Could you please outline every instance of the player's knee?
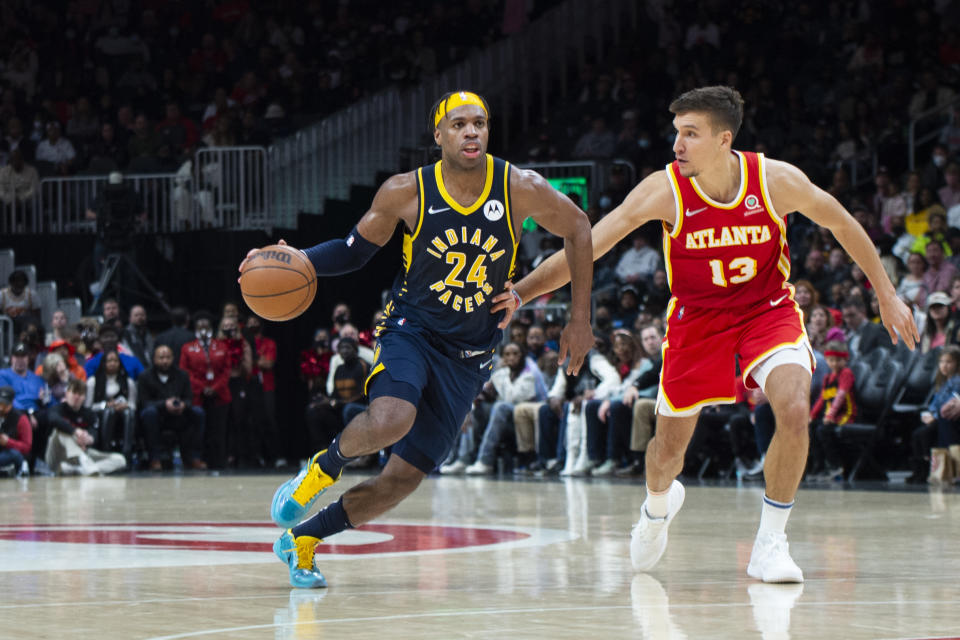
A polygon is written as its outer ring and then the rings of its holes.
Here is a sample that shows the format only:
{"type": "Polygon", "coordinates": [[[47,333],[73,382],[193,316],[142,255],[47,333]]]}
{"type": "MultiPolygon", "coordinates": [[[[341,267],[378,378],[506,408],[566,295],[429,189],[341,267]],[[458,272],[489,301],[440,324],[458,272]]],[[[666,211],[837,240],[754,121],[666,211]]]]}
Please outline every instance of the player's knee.
{"type": "Polygon", "coordinates": [[[796,398],[784,403],[782,406],[778,407],[776,418],[776,426],[777,430],[782,431],[786,435],[800,436],[808,433],[809,413],[809,403],[800,398],[796,398]]]}
{"type": "Polygon", "coordinates": [[[385,469],[381,474],[379,484],[384,501],[391,505],[395,505],[414,492],[421,482],[424,476],[421,473],[411,474],[391,472],[385,469]]]}
{"type": "Polygon", "coordinates": [[[411,403],[395,398],[382,397],[376,399],[367,409],[368,420],[375,430],[391,442],[395,442],[405,435],[412,426],[416,415],[416,409],[411,403]]]}

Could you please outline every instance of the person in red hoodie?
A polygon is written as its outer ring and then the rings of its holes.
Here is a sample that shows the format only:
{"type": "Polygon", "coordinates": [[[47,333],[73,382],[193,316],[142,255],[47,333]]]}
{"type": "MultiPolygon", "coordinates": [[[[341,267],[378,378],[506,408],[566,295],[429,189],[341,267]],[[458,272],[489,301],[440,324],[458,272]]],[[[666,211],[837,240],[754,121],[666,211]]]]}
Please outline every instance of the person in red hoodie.
{"type": "Polygon", "coordinates": [[[15,392],[11,386],[1,386],[0,391],[0,468],[12,466],[14,472],[19,476],[26,476],[29,472],[26,458],[30,455],[32,444],[32,428],[27,414],[19,412],[13,408],[13,403],[15,392]]]}
{"type": "Polygon", "coordinates": [[[196,339],[183,345],[180,352],[179,367],[189,374],[194,406],[203,407],[206,414],[205,439],[205,457],[210,467],[216,469],[224,468],[226,461],[226,443],[227,419],[231,397],[229,386],[231,362],[228,347],[224,341],[213,337],[213,315],[201,310],[194,316],[194,328],[196,339]]]}
{"type": "Polygon", "coordinates": [[[844,476],[841,453],[835,428],[853,421],[856,416],[856,407],[853,393],[855,378],[853,371],[847,366],[849,355],[846,344],[841,341],[830,341],[825,345],[824,354],[830,371],[824,379],[821,392],[812,408],[810,413],[812,435],[811,442],[815,460],[819,460],[824,469],[817,479],[824,480],[843,480],[844,476]]]}

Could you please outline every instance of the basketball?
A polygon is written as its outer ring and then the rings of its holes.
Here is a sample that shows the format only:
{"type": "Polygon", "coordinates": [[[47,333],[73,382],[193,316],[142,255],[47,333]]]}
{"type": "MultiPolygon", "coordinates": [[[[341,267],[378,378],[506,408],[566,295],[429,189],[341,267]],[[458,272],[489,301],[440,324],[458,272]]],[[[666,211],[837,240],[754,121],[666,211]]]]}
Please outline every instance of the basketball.
{"type": "Polygon", "coordinates": [[[312,263],[298,249],[285,245],[271,245],[262,248],[247,261],[242,270],[239,281],[243,299],[252,311],[266,320],[277,321],[289,320],[302,314],[311,304],[315,296],[317,288],[316,272],[312,263]]]}

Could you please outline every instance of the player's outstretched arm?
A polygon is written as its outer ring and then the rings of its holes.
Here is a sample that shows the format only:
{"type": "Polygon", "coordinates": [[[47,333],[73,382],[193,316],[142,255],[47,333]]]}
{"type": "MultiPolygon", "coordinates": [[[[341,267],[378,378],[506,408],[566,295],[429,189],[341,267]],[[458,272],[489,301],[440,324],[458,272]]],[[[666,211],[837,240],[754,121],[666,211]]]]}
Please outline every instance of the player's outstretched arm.
{"type": "MultiPolygon", "coordinates": [[[[665,171],[659,171],[650,175],[638,184],[627,196],[622,203],[601,219],[592,229],[593,260],[604,255],[634,230],[653,219],[674,223],[676,206],[665,171]]],[[[518,282],[513,288],[523,300],[530,300],[559,288],[570,281],[570,271],[565,252],[557,252],[542,263],[532,272],[518,282]]],[[[495,296],[493,311],[508,310],[501,325],[505,327],[516,307],[512,294],[507,292],[495,296]]]]}
{"type": "MultiPolygon", "coordinates": [[[[417,189],[415,172],[393,175],[378,189],[371,206],[351,232],[344,238],[332,239],[302,251],[312,262],[319,276],[339,275],[360,269],[375,254],[377,250],[388,242],[396,228],[397,223],[402,220],[415,222],[417,215],[417,189]]],[[[259,249],[251,249],[239,267],[241,273],[245,264],[259,249]]],[[[287,244],[282,238],[278,244],[287,244]]]]}
{"type": "Polygon", "coordinates": [[[843,206],[830,194],[813,184],[801,170],[786,162],[767,160],[767,179],[773,204],[780,216],[795,211],[800,211],[816,223],[829,229],[841,245],[863,271],[877,293],[882,321],[894,343],[898,343],[898,335],[911,350],[919,343],[919,333],[911,311],[899,298],[880,261],[876,249],[861,226],[843,206]]]}
{"type": "Polygon", "coordinates": [[[570,318],[561,336],[558,355],[560,363],[564,362],[569,352],[568,373],[574,374],[578,372],[588,351],[593,347],[595,342],[590,323],[591,293],[593,266],[590,223],[584,212],[574,205],[571,200],[556,190],[536,172],[514,169],[511,178],[511,197],[516,220],[520,221],[528,215],[549,232],[564,239],[566,265],[568,272],[573,274],[571,287],[572,295],[570,318]]]}

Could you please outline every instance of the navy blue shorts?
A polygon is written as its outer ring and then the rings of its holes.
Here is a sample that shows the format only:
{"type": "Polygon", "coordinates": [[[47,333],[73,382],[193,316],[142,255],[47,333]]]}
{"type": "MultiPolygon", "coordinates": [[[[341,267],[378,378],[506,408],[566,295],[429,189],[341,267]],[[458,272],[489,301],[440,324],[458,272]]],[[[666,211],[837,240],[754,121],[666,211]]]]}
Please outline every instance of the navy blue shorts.
{"type": "Polygon", "coordinates": [[[409,401],[417,407],[417,415],[409,432],[393,446],[392,452],[425,473],[430,473],[446,458],[477,395],[489,377],[493,366],[493,350],[467,357],[407,323],[401,325],[391,318],[377,340],[374,366],[366,382],[366,390],[371,402],[382,395],[409,401]]]}

